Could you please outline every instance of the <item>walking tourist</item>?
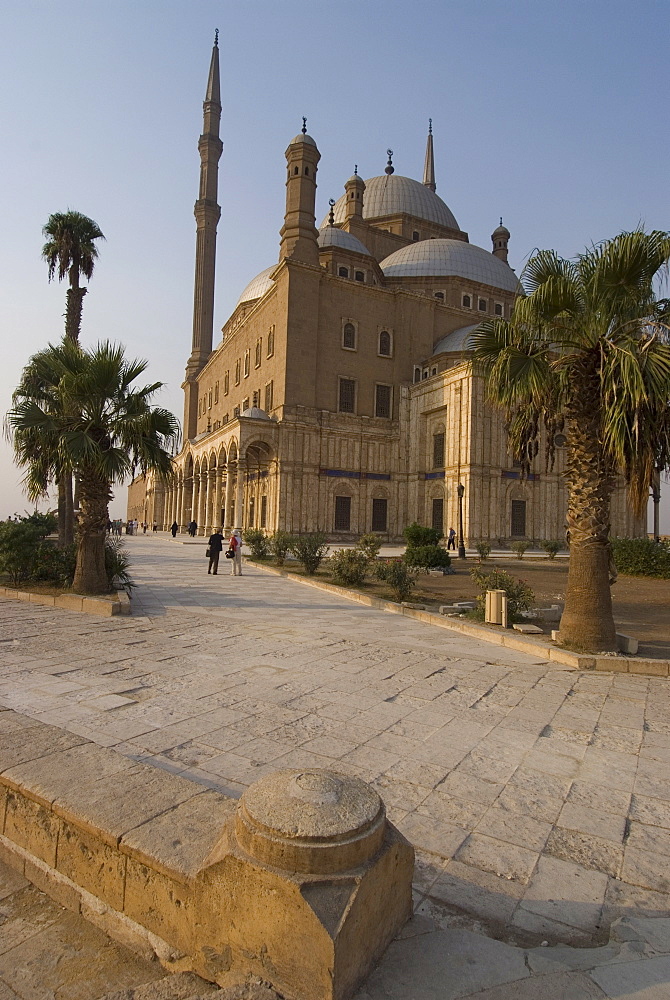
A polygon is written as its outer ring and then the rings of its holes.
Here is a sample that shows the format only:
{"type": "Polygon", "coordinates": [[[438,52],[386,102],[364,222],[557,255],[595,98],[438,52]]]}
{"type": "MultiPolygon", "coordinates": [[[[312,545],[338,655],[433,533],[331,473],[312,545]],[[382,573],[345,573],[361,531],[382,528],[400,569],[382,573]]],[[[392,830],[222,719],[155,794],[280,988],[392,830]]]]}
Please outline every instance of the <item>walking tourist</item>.
{"type": "Polygon", "coordinates": [[[229,542],[229,549],[233,554],[231,561],[231,575],[242,575],[242,562],[241,557],[242,539],[240,529],[235,529],[231,535],[229,542]]]}
{"type": "Polygon", "coordinates": [[[454,528],[450,526],[449,530],[448,535],[447,549],[456,549],[456,532],[454,528]]]}
{"type": "Polygon", "coordinates": [[[220,555],[223,548],[223,540],[222,529],[219,528],[210,536],[208,546],[209,561],[208,574],[217,575],[220,555]]]}
{"type": "Polygon", "coordinates": [[[179,527],[179,526],[176,520],[172,523],[171,528],[171,533],[173,538],[175,538],[177,533],[178,533],[179,527]]]}

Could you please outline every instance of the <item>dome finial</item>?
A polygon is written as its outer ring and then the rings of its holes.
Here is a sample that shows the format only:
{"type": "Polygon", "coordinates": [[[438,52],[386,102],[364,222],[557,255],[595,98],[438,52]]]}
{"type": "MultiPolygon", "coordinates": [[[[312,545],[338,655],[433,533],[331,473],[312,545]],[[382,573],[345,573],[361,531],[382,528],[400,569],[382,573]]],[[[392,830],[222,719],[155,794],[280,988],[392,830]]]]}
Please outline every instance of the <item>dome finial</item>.
{"type": "Polygon", "coordinates": [[[219,30],[218,27],[215,31],[214,47],[218,47],[219,30]]]}
{"type": "Polygon", "coordinates": [[[387,164],[384,172],[388,175],[392,175],[394,172],[394,168],[392,162],[393,150],[389,148],[387,151],[388,159],[387,164]]]}
{"type": "Polygon", "coordinates": [[[357,168],[357,164],[355,164],[354,169],[354,175],[357,176],[358,174],[357,168]]]}
{"type": "Polygon", "coordinates": [[[431,136],[432,134],[432,118],[429,118],[429,127],[428,131],[431,136]]]}
{"type": "Polygon", "coordinates": [[[307,133],[307,129],[306,124],[307,120],[305,116],[302,117],[302,123],[303,121],[301,132],[302,130],[302,134],[306,134],[307,133]]]}
{"type": "Polygon", "coordinates": [[[330,211],[329,212],[329,225],[333,227],[335,223],[334,212],[334,207],[336,203],[332,196],[329,200],[330,211]]]}
{"type": "Polygon", "coordinates": [[[499,223],[501,227],[503,224],[503,218],[504,217],[500,216],[500,223],[499,223]]]}

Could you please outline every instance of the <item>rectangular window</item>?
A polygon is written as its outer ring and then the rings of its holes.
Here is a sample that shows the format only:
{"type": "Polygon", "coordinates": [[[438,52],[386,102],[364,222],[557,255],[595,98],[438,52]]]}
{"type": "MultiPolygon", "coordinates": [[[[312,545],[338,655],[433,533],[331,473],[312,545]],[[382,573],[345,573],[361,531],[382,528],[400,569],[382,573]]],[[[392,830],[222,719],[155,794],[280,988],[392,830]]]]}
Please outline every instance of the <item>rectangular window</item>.
{"type": "Polygon", "coordinates": [[[334,531],[350,531],[351,515],[351,497],[347,496],[335,496],[335,508],[334,531]]]}
{"type": "Polygon", "coordinates": [[[526,533],[526,501],[522,500],[512,500],[511,505],[511,533],[512,537],[525,537],[526,533]]]}
{"type": "Polygon", "coordinates": [[[248,515],[248,523],[249,527],[254,527],[255,509],[255,499],[253,496],[249,498],[248,515]]]}
{"type": "Polygon", "coordinates": [[[340,412],[351,413],[355,413],[355,406],[356,384],[355,380],[346,378],[339,378],[339,400],[338,407],[340,412]]]}
{"type": "Polygon", "coordinates": [[[267,495],[263,495],[261,498],[260,513],[260,528],[267,528],[267,495]]]}
{"type": "Polygon", "coordinates": [[[213,396],[211,388],[208,393],[208,408],[211,409],[212,407],[212,398],[213,396]]]}
{"type": "Polygon", "coordinates": [[[263,339],[259,338],[256,344],[255,353],[255,368],[259,368],[261,364],[262,354],[262,340],[263,339]]]}
{"type": "Polygon", "coordinates": [[[230,372],[226,370],[224,377],[224,395],[228,395],[229,393],[230,372]]]}
{"type": "Polygon", "coordinates": [[[387,515],[388,501],[385,499],[373,499],[372,504],[372,531],[377,532],[387,532],[387,515]]]}
{"type": "Polygon", "coordinates": [[[349,322],[344,324],[342,336],[342,348],[349,350],[356,350],[356,330],[355,325],[349,322]]]}
{"type": "Polygon", "coordinates": [[[445,461],[445,436],[444,432],[434,434],[433,439],[433,468],[440,468],[444,467],[445,461]]]}
{"type": "Polygon", "coordinates": [[[215,384],[214,391],[214,402],[218,404],[219,398],[219,382],[218,380],[215,384]]]}
{"type": "Polygon", "coordinates": [[[246,349],[244,356],[244,378],[248,377],[250,373],[250,349],[246,349]]]}
{"type": "Polygon", "coordinates": [[[499,316],[503,316],[503,304],[498,302],[497,301],[494,305],[494,311],[495,315],[499,316]]]}
{"type": "Polygon", "coordinates": [[[235,385],[240,385],[241,369],[241,359],[238,358],[236,362],[235,371],[235,385]]]}
{"type": "Polygon", "coordinates": [[[432,527],[440,531],[443,531],[444,521],[444,502],[443,498],[435,498],[432,502],[432,527]]]}
{"type": "Polygon", "coordinates": [[[390,385],[377,384],[375,388],[375,417],[391,418],[391,407],[392,389],[390,385]]]}
{"type": "Polygon", "coordinates": [[[479,297],[478,302],[478,309],[481,311],[486,311],[487,309],[487,300],[479,297]]]}
{"type": "Polygon", "coordinates": [[[267,358],[273,356],[274,352],[274,336],[275,334],[274,327],[271,327],[268,333],[267,346],[267,358]]]}
{"type": "Polygon", "coordinates": [[[266,384],[265,389],[264,410],[268,413],[272,410],[273,406],[273,381],[266,384]]]}

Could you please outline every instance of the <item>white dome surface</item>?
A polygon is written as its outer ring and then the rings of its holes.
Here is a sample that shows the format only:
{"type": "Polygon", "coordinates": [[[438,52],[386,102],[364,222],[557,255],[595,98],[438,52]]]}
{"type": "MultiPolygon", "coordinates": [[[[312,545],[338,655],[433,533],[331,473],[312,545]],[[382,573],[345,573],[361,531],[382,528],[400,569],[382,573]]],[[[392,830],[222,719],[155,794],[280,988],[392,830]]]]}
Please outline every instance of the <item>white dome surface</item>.
{"type": "Polygon", "coordinates": [[[460,240],[446,239],[432,239],[411,244],[395,252],[383,260],[380,265],[385,277],[391,279],[405,277],[439,277],[456,276],[478,282],[513,293],[521,291],[519,280],[512,269],[505,263],[484,249],[460,240]]]}
{"type": "Polygon", "coordinates": [[[247,418],[266,420],[271,420],[267,412],[256,406],[252,406],[242,411],[241,416],[247,418]]]}
{"type": "MultiPolygon", "coordinates": [[[[456,230],[460,228],[453,214],[443,200],[426,186],[414,179],[394,174],[384,175],[365,180],[365,191],[363,197],[363,218],[370,219],[403,213],[456,230]]],[[[334,207],[335,223],[342,223],[346,217],[346,193],[339,198],[334,207]]],[[[327,216],[322,223],[322,228],[328,221],[327,216]]]]}
{"type": "Polygon", "coordinates": [[[334,226],[328,225],[320,230],[318,238],[318,244],[320,248],[337,247],[353,251],[361,254],[370,255],[369,250],[356,237],[349,233],[334,226]]]}
{"type": "Polygon", "coordinates": [[[262,297],[268,290],[274,286],[274,281],[269,277],[277,269],[277,263],[260,272],[244,289],[237,302],[235,308],[242,304],[262,297]]]}
{"type": "Polygon", "coordinates": [[[479,324],[473,324],[453,331],[440,340],[435,346],[432,352],[435,356],[442,353],[453,353],[463,351],[467,349],[467,341],[471,333],[478,328],[479,324]]]}

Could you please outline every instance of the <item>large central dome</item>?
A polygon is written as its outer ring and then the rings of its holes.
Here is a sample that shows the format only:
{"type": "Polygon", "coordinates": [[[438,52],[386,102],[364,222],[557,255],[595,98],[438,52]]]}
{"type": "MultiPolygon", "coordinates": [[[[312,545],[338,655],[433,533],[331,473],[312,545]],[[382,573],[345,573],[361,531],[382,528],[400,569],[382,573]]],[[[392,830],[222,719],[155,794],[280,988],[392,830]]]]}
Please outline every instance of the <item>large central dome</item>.
{"type": "MultiPolygon", "coordinates": [[[[385,174],[365,181],[366,186],[363,198],[363,218],[372,219],[403,213],[458,231],[460,228],[454,216],[444,201],[425,185],[413,179],[395,174],[385,174]]],[[[339,224],[344,222],[346,217],[346,194],[341,196],[334,206],[334,221],[339,224]]],[[[321,223],[321,229],[328,224],[328,216],[321,223]]]]}

